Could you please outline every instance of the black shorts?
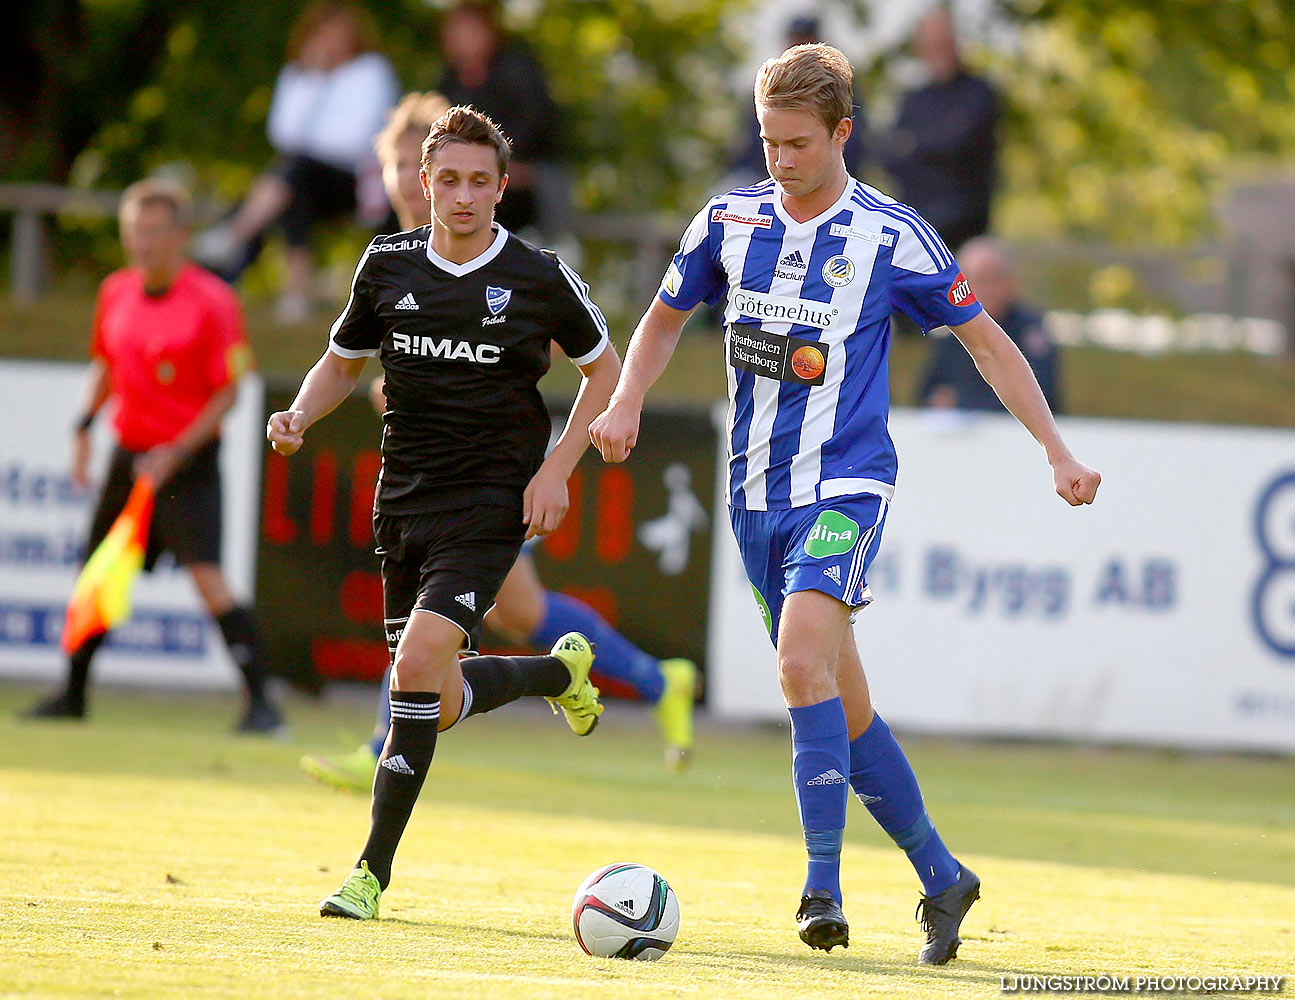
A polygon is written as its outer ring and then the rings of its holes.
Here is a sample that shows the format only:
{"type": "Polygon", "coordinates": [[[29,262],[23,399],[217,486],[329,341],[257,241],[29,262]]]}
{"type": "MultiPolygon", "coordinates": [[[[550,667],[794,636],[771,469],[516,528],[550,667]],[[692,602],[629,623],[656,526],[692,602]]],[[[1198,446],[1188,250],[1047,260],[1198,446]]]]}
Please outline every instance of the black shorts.
{"type": "Polygon", "coordinates": [[[290,199],[279,220],[288,246],[302,248],[309,246],[311,231],[316,222],[329,220],[353,212],[356,206],[356,177],[354,173],[303,155],[297,155],[288,158],[279,164],[277,172],[290,189],[290,199]]]}
{"type": "MultiPolygon", "coordinates": [[[[152,570],[162,552],[170,552],[180,565],[219,564],[221,555],[222,498],[218,460],[220,441],[214,440],[199,450],[181,470],[162,484],[157,495],[143,568],[152,570]]],[[[133,464],[138,455],[117,445],[112,453],[106,479],[93,516],[86,552],[87,556],[97,548],[124,507],[134,485],[133,464]]]]}
{"type": "Polygon", "coordinates": [[[452,622],[464,632],[467,652],[479,650],[482,621],[519,554],[525,534],[520,494],[514,503],[485,504],[442,511],[405,515],[374,515],[374,534],[382,564],[385,630],[389,649],[393,654],[411,614],[416,610],[433,613],[452,622]]]}

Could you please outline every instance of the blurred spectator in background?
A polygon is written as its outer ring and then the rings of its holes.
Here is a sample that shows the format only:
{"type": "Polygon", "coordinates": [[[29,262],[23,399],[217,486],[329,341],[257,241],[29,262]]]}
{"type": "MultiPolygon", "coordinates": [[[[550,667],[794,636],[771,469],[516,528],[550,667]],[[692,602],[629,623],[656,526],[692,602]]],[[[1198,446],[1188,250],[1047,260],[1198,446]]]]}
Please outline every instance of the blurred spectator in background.
{"type": "Polygon", "coordinates": [[[310,240],[314,223],[357,212],[368,226],[378,225],[388,212],[372,144],[400,90],[390,62],[376,50],[376,29],[367,13],[350,4],[325,2],[309,6],[293,28],[288,47],[288,62],[277,78],[267,121],[270,142],[280,156],[272,167],[258,178],[231,218],[199,235],[194,245],[197,259],[232,283],[255,258],[267,231],[276,224],[282,229],[288,249],[278,316],[282,322],[301,322],[309,316],[313,265],[310,240]]]}
{"type": "MultiPolygon", "coordinates": [[[[1026,357],[1053,413],[1063,412],[1060,390],[1057,353],[1044,328],[1042,314],[1019,300],[1019,282],[1015,265],[1007,248],[992,238],[979,237],[964,244],[958,255],[959,264],[972,290],[985,309],[1000,325],[1026,357]]],[[[930,357],[918,391],[918,402],[929,407],[1007,412],[993,390],[979,373],[974,362],[957,338],[946,335],[930,340],[930,357]]]]}
{"type": "MultiPolygon", "coordinates": [[[[149,475],[157,487],[144,564],[148,572],[166,551],[187,570],[207,611],[217,624],[245,683],[246,706],[237,730],[265,734],[280,730],[283,719],[266,691],[267,672],[252,608],[238,604],[221,569],[222,506],[219,451],[221,421],[236,402],[238,383],[251,361],[238,300],[228,286],[186,259],[190,209],[189,193],[172,182],[150,178],[126,189],[120,207],[120,236],[130,265],[109,275],[100,286],[93,324],[90,371],[82,412],[74,425],[72,480],[81,488],[88,486],[92,422],[110,399],[115,403],[113,422],[117,440],[95,508],[86,551],[93,554],[127,504],[137,476],[149,475]]],[[[85,640],[69,657],[64,690],[32,707],[25,715],[34,719],[85,718],[91,662],[109,634],[101,633],[85,640]]]]}
{"type": "Polygon", "coordinates": [[[931,223],[954,253],[966,241],[988,231],[991,199],[995,182],[997,103],[995,92],[987,82],[966,72],[960,61],[951,15],[939,8],[919,20],[914,37],[914,51],[929,75],[928,83],[903,95],[896,120],[881,152],[883,163],[898,185],[897,197],[931,223]]]}
{"type": "Polygon", "coordinates": [[[527,229],[537,229],[550,245],[566,232],[570,208],[570,183],[561,165],[560,112],[552,98],[542,67],[530,47],[520,39],[507,37],[501,29],[499,4],[487,1],[460,3],[447,14],[442,31],[442,43],[447,66],[439,90],[452,105],[471,105],[495,121],[510,141],[512,152],[507,190],[496,210],[496,221],[510,231],[523,235],[527,229]]]}
{"type": "MultiPolygon", "coordinates": [[[[749,119],[744,145],[730,165],[730,172],[723,185],[726,189],[760,182],[769,175],[759,125],[752,108],[748,108],[749,119]]],[[[864,137],[866,122],[862,101],[856,88],[853,118],[854,128],[845,144],[844,155],[847,172],[856,178],[864,157],[864,137]]],[[[800,44],[811,44],[822,41],[819,18],[811,15],[799,15],[788,21],[784,39],[784,50],[800,44]]]]}

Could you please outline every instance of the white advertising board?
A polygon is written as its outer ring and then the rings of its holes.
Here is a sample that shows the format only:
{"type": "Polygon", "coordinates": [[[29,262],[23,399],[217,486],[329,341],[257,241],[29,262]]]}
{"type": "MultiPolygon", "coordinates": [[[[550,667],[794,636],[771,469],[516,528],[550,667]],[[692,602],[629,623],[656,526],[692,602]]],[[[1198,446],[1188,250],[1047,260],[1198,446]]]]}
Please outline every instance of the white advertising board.
{"type": "MultiPolygon", "coordinates": [[[[0,360],[0,519],[0,676],[49,679],[62,677],[63,659],[58,646],[65,606],[77,574],[96,493],[112,444],[106,412],[95,427],[95,482],[86,493],[76,491],[69,476],[71,428],[80,407],[88,367],[84,365],[0,360]]],[[[115,632],[95,660],[94,682],[143,684],[174,687],[233,688],[238,676],[215,626],[208,619],[187,574],[167,559],[151,574],[142,575],[134,591],[132,618],[115,632]]],[[[225,419],[221,455],[223,486],[223,566],[236,599],[249,602],[253,598],[264,416],[262,382],[256,375],[243,379],[236,406],[225,419]]]]}
{"type": "MultiPolygon", "coordinates": [[[[878,600],[859,614],[855,632],[875,702],[887,720],[909,730],[1295,752],[1295,431],[1064,418],[1060,423],[1069,446],[1104,476],[1096,505],[1072,509],[1054,495],[1043,453],[1010,417],[896,411],[890,423],[900,458],[899,482],[878,557],[867,577],[878,600]]],[[[729,719],[786,717],[776,681],[774,652],[766,637],[727,524],[717,525],[708,660],[712,711],[729,719]]]]}

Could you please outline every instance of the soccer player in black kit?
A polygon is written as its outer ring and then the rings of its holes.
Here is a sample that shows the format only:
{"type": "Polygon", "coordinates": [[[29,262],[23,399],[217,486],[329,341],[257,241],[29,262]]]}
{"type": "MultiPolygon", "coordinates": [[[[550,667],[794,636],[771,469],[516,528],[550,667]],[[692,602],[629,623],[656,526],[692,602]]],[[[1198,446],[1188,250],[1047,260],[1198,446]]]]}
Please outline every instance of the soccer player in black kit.
{"type": "Polygon", "coordinates": [[[369,837],[353,869],[337,892],[320,903],[320,914],[361,919],[377,918],[380,895],[390,880],[392,859],[432,760],[438,731],[526,695],[545,696],[579,736],[592,731],[603,708],[588,678],[594,650],[579,632],[559,637],[548,657],[471,656],[482,620],[525,538],[555,530],[568,509],[567,480],[589,442],[588,423],[606,406],[621,369],[604,320],[579,276],[551,252],[534,248],[493,223],[493,212],[507,184],[508,142],[490,119],[470,107],[454,107],[438,120],[423,143],[422,182],[432,206],[431,225],[373,240],[358,264],[347,304],[332,328],[328,349],[307,375],[290,410],[271,415],[266,434],[277,451],[288,456],[301,447],[306,429],[333,409],[354,389],[368,356],[381,356],[388,399],[373,528],[382,564],[387,638],[395,646],[390,698],[392,725],[376,769],[369,837]],[[549,341],[556,341],[585,375],[565,429],[546,459],[550,422],[536,384],[549,367],[549,341]]]}

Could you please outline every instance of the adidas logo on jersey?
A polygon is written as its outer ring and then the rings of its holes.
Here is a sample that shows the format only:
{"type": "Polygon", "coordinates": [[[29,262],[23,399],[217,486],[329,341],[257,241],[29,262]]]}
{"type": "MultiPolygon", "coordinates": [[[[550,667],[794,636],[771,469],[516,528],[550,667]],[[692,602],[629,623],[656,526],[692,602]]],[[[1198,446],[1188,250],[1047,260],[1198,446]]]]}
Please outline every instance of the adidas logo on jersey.
{"type": "Polygon", "coordinates": [[[457,595],[454,599],[461,604],[470,610],[475,612],[475,592],[468,592],[468,593],[457,595]]]}
{"type": "Polygon", "coordinates": [[[417,311],[419,307],[411,292],[404,295],[394,306],[395,309],[417,311]]]}
{"type": "Polygon", "coordinates": [[[845,783],[847,779],[835,768],[832,768],[807,781],[807,786],[824,786],[845,783]]]}
{"type": "Polygon", "coordinates": [[[399,774],[410,775],[416,774],[414,770],[408,763],[402,755],[398,754],[382,760],[380,766],[399,774]]]}
{"type": "Polygon", "coordinates": [[[780,266],[805,270],[807,266],[799,250],[795,250],[782,258],[779,263],[780,266]]]}
{"type": "Polygon", "coordinates": [[[841,573],[839,566],[831,566],[823,571],[824,575],[840,586],[842,582],[841,573]]]}

